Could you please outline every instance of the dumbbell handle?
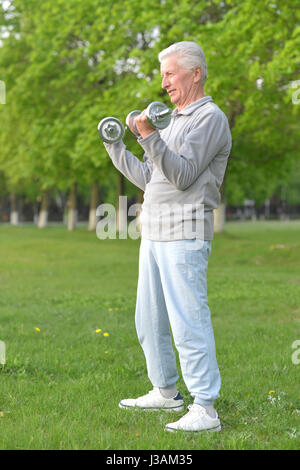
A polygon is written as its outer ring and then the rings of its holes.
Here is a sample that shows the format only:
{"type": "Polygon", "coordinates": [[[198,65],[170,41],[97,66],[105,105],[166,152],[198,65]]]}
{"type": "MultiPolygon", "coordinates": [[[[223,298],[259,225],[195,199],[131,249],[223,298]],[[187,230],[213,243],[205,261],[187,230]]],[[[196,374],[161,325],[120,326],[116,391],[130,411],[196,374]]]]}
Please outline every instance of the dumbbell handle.
{"type": "MultiPolygon", "coordinates": [[[[158,129],[163,129],[168,126],[170,121],[171,117],[172,110],[162,103],[158,102],[153,102],[146,108],[146,114],[148,121],[153,128],[158,129]]],[[[142,111],[135,110],[128,114],[126,119],[126,123],[135,136],[139,136],[139,133],[135,124],[135,119],[142,111]]]]}
{"type": "Polygon", "coordinates": [[[160,118],[168,115],[172,113],[172,110],[171,109],[167,109],[163,111],[160,111],[162,112],[156,114],[156,118],[160,118]]]}

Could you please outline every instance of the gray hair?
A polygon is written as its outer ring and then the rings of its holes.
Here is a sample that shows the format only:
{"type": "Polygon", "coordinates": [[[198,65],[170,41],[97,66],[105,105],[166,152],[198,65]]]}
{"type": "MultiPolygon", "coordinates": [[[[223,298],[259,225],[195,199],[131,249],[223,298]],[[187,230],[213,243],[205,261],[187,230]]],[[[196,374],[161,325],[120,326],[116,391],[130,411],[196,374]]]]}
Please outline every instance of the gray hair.
{"type": "Polygon", "coordinates": [[[191,71],[197,67],[200,67],[202,72],[201,80],[201,84],[204,85],[207,77],[207,65],[204,53],[198,44],[190,41],[181,41],[173,44],[159,53],[158,58],[160,63],[168,57],[172,55],[178,56],[178,63],[186,69],[191,71]]]}

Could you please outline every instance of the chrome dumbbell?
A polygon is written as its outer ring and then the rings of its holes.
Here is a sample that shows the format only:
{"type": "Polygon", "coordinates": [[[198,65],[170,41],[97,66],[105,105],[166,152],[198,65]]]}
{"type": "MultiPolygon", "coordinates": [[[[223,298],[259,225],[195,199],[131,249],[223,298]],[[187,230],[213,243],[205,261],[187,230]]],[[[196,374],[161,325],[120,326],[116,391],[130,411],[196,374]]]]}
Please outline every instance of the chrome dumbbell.
{"type": "MultiPolygon", "coordinates": [[[[172,110],[163,103],[155,101],[157,102],[153,102],[147,107],[146,112],[147,119],[151,126],[157,129],[163,129],[167,127],[170,123],[172,110]]],[[[128,114],[126,120],[126,124],[135,135],[139,137],[139,133],[136,127],[135,122],[135,118],[142,112],[139,110],[135,110],[128,114]]]]}
{"type": "MultiPolygon", "coordinates": [[[[98,131],[101,139],[107,143],[115,143],[119,141],[124,137],[125,131],[124,127],[120,120],[114,117],[107,117],[100,121],[98,125],[98,131]]],[[[148,121],[153,128],[160,129],[166,128],[170,124],[172,110],[163,103],[159,102],[153,102],[146,108],[146,114],[148,121]]],[[[139,136],[139,133],[135,124],[135,118],[142,112],[138,110],[134,110],[126,116],[126,124],[134,135],[139,136]]]]}
{"type": "Polygon", "coordinates": [[[121,121],[114,117],[106,117],[99,122],[98,127],[98,132],[100,137],[104,142],[112,144],[120,141],[124,137],[125,131],[124,127],[121,121]]]}

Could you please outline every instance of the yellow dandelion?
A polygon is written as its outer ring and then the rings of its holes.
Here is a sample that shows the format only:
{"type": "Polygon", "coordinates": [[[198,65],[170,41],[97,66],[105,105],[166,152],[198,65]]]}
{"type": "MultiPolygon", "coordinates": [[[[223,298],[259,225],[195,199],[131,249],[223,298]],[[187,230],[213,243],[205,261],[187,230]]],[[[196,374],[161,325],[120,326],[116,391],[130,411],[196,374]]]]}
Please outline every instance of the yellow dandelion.
{"type": "Polygon", "coordinates": [[[120,309],[117,307],[114,309],[117,311],[120,309]]]}
{"type": "Polygon", "coordinates": [[[112,311],[114,309],[112,308],[108,308],[108,311],[112,311]]]}
{"type": "Polygon", "coordinates": [[[103,335],[104,337],[108,337],[109,335],[108,331],[107,333],[106,331],[103,335]]]}
{"type": "Polygon", "coordinates": [[[96,329],[95,331],[96,333],[100,333],[101,331],[101,329],[96,329]]]}
{"type": "Polygon", "coordinates": [[[269,395],[271,395],[275,393],[275,391],[274,390],[270,390],[269,393],[269,395]]]}
{"type": "Polygon", "coordinates": [[[105,351],[105,354],[108,354],[108,351],[105,351]]]}
{"type": "Polygon", "coordinates": [[[138,433],[136,433],[136,437],[139,437],[141,435],[138,433]]]}
{"type": "Polygon", "coordinates": [[[292,408],[293,406],[292,402],[291,404],[290,402],[289,407],[292,408]]]}
{"type": "Polygon", "coordinates": [[[40,332],[40,328],[36,327],[35,330],[36,332],[40,332]]]}

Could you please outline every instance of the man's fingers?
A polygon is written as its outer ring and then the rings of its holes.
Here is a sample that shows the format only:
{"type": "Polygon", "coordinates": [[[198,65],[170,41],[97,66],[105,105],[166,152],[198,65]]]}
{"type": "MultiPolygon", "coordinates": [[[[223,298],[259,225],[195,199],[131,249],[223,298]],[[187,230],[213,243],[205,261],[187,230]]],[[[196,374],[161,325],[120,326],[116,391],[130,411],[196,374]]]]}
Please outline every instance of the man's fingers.
{"type": "Polygon", "coordinates": [[[147,118],[146,110],[143,110],[135,119],[135,123],[136,127],[139,132],[140,136],[143,138],[147,137],[150,134],[155,131],[154,127],[151,126],[147,118]]]}
{"type": "Polygon", "coordinates": [[[142,123],[147,121],[146,110],[144,110],[135,118],[135,122],[137,122],[142,123]]]}

